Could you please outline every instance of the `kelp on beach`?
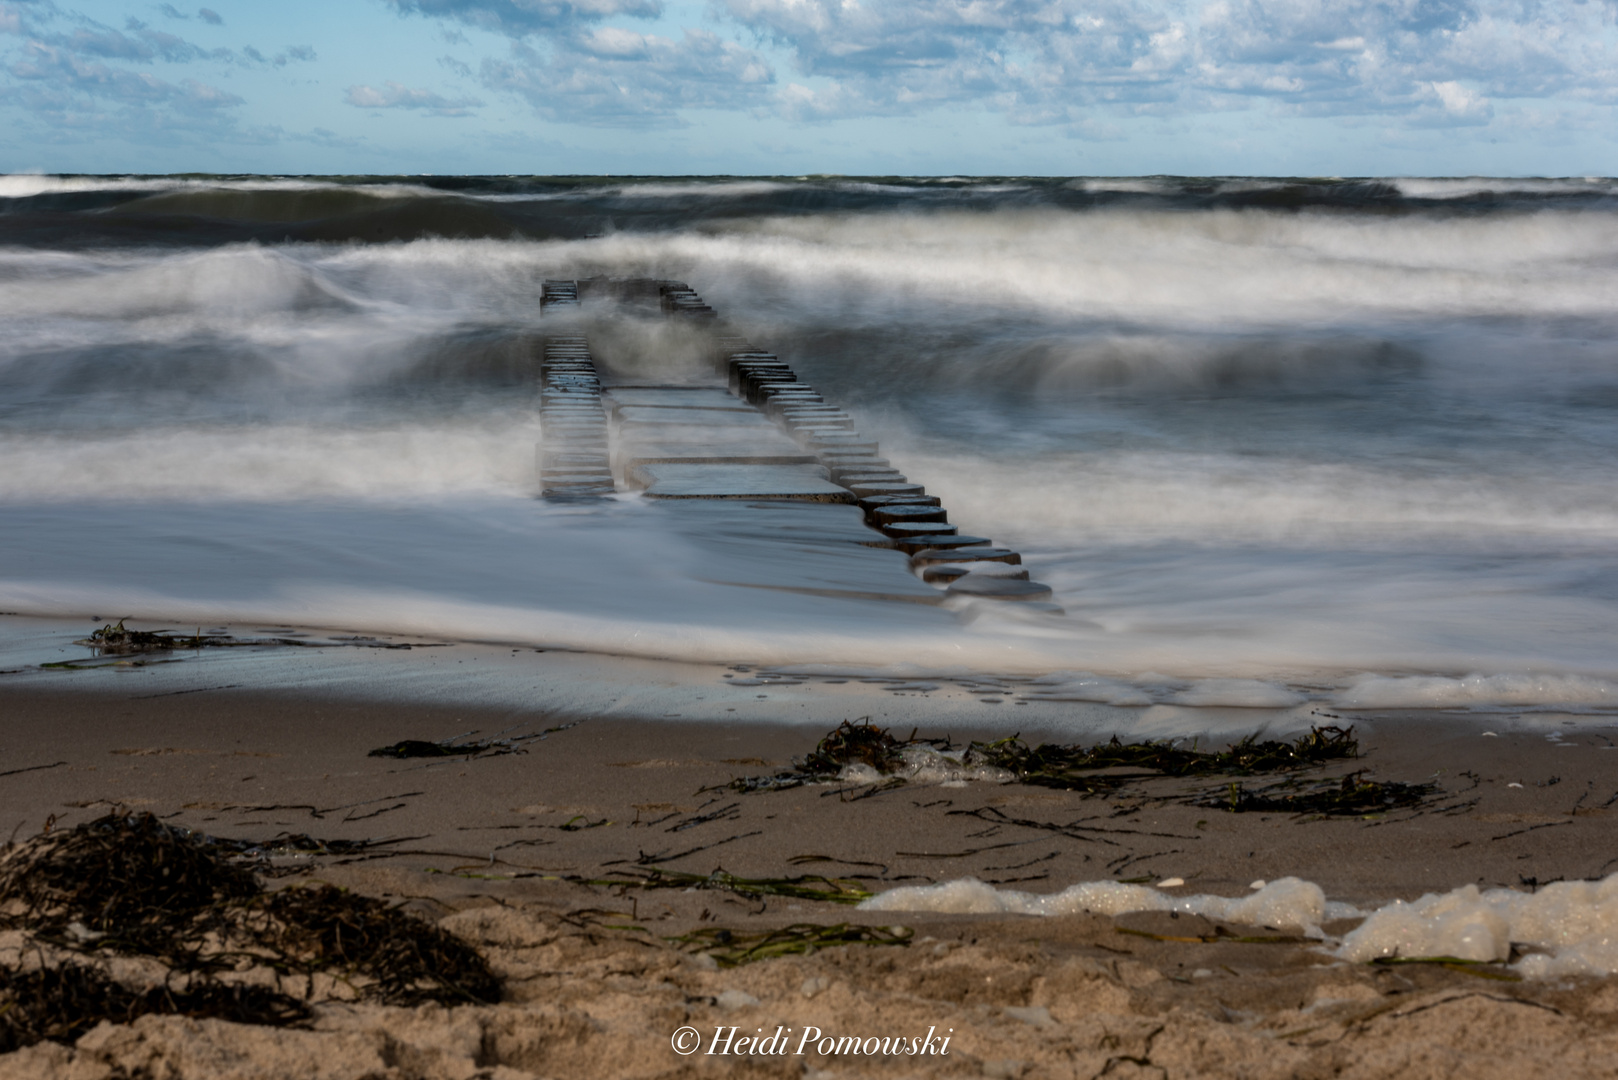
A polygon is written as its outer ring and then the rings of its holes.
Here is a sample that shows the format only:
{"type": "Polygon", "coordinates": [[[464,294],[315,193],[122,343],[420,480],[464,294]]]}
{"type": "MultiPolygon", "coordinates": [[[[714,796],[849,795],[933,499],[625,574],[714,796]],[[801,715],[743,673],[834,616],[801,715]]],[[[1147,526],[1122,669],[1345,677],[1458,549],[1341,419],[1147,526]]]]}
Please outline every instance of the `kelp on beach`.
{"type": "Polygon", "coordinates": [[[1358,745],[1351,728],[1315,727],[1295,741],[1261,740],[1254,734],[1222,751],[1210,752],[1176,745],[1174,741],[1121,742],[1116,736],[1106,743],[1087,748],[1079,744],[1043,744],[1031,748],[1017,736],[988,743],[972,742],[965,753],[966,761],[1006,769],[1021,783],[1078,791],[1105,790],[1141,776],[1194,777],[1213,775],[1246,775],[1302,770],[1358,755],[1358,745]],[[1131,769],[1136,773],[1095,775],[1103,770],[1131,769]]]}
{"type": "Polygon", "coordinates": [[[833,925],[800,923],[777,929],[755,933],[739,933],[723,928],[705,928],[668,940],[680,948],[707,953],[722,969],[789,955],[810,955],[820,949],[852,945],[908,945],[915,934],[913,930],[900,926],[888,927],[842,923],[833,925]]]}
{"type": "MultiPolygon", "coordinates": [[[[1436,785],[1368,780],[1365,770],[1305,784],[1296,775],[1360,755],[1352,727],[1316,726],[1292,741],[1247,737],[1220,750],[1204,750],[1172,740],[1122,741],[1115,736],[1103,744],[1028,744],[1016,735],[990,742],[973,741],[952,761],[968,770],[996,770],[1011,782],[1110,797],[1149,780],[1195,780],[1218,776],[1247,777],[1281,774],[1288,779],[1253,790],[1238,781],[1221,788],[1191,792],[1189,803],[1237,812],[1260,811],[1323,815],[1365,814],[1415,806],[1437,791],[1436,785]]],[[[724,787],[743,793],[783,790],[808,784],[850,780],[851,766],[873,769],[885,785],[900,784],[926,764],[927,750],[941,756],[953,749],[948,739],[900,738],[866,720],[841,723],[790,769],[773,775],[735,778],[724,787]]]]}
{"type": "Polygon", "coordinates": [[[0,971],[0,1042],[12,1049],[45,1038],[68,1038],[99,1018],[123,1023],[144,1012],[223,1017],[257,1023],[286,1024],[304,1021],[320,975],[355,998],[390,1004],[498,1002],[501,986],[478,951],[420,917],[375,899],[325,885],[265,891],[243,853],[259,847],[249,842],[223,842],[164,824],[151,814],[112,813],[72,829],[42,834],[14,847],[0,863],[0,927],[25,931],[59,958],[51,963],[39,948],[38,965],[0,971]],[[94,967],[94,960],[140,956],[160,962],[168,971],[161,988],[149,990],[120,986],[94,967]],[[243,973],[267,972],[276,989],[243,979],[243,973]]]}
{"type": "Polygon", "coordinates": [[[115,624],[108,623],[72,643],[90,649],[90,657],[49,662],[40,665],[40,669],[56,671],[92,670],[109,665],[140,667],[155,663],[165,663],[182,658],[178,654],[195,654],[203,650],[293,648],[356,648],[390,650],[442,647],[444,642],[392,642],[368,636],[307,637],[290,630],[283,635],[260,637],[237,637],[221,630],[204,633],[199,626],[193,633],[174,633],[167,630],[139,630],[126,627],[124,619],[115,624]]]}

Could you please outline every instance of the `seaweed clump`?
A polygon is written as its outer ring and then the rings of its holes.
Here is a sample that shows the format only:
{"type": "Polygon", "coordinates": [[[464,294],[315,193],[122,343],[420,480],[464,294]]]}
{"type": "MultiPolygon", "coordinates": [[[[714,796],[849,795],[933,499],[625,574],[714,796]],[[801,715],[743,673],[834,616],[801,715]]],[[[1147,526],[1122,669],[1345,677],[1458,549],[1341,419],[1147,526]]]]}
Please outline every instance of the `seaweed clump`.
{"type": "Polygon", "coordinates": [[[182,991],[165,985],[141,992],[111,980],[99,970],[83,964],[70,963],[26,971],[0,971],[0,1053],[8,1053],[47,1039],[70,1044],[100,1023],[128,1024],[142,1015],[154,1013],[226,1020],[232,1022],[291,1026],[307,1022],[311,1016],[308,1005],[265,987],[204,982],[182,991]]]}
{"type": "Polygon", "coordinates": [[[70,1038],[101,1018],[120,1023],[149,1012],[215,1017],[282,1026],[307,1020],[318,973],[346,982],[356,997],[385,1004],[497,1002],[501,986],[478,951],[419,916],[328,885],[266,892],[241,852],[255,845],[218,840],[165,824],[149,813],[113,813],[67,830],[45,833],[14,848],[0,864],[0,927],[28,931],[37,942],[67,953],[93,957],[138,956],[156,959],[168,968],[164,986],[142,992],[111,981],[93,966],[63,960],[26,970],[0,968],[0,1044],[13,1048],[44,1038],[70,1038]],[[230,974],[257,967],[277,976],[302,976],[303,1001],[278,989],[227,982],[230,974]]]}
{"type": "Polygon", "coordinates": [[[1237,782],[1231,783],[1225,791],[1210,793],[1200,804],[1240,812],[1275,812],[1324,816],[1357,816],[1417,806],[1438,789],[1433,783],[1416,784],[1368,780],[1363,770],[1306,786],[1294,779],[1254,791],[1237,782]]]}
{"type": "Polygon", "coordinates": [[[914,732],[909,740],[897,740],[887,729],[873,726],[867,717],[858,723],[844,722],[820,740],[815,749],[803,760],[802,771],[815,775],[835,775],[848,765],[864,764],[883,774],[891,773],[902,764],[904,750],[918,742],[914,732]]]}
{"type": "MultiPolygon", "coordinates": [[[[1220,750],[1204,750],[1172,740],[1121,741],[1118,737],[1087,747],[1081,744],[1027,744],[1018,736],[968,745],[959,763],[969,769],[998,770],[1012,782],[1113,797],[1131,785],[1160,780],[1297,774],[1360,755],[1353,727],[1316,726],[1294,740],[1261,739],[1255,733],[1220,750]]],[[[1254,790],[1237,781],[1220,788],[1171,794],[1168,798],[1236,812],[1261,811],[1322,815],[1358,815],[1416,806],[1438,790],[1436,785],[1372,781],[1363,770],[1307,784],[1294,777],[1254,790]]],[[[794,763],[794,769],[772,775],[735,778],[724,787],[744,793],[784,789],[839,779],[850,766],[866,766],[891,779],[879,791],[906,781],[897,774],[913,760],[906,753],[921,744],[948,751],[948,739],[897,738],[866,720],[844,723],[821,739],[812,753],[794,763]]]]}
{"type": "Polygon", "coordinates": [[[550,735],[579,726],[580,720],[520,735],[504,737],[509,728],[488,739],[478,740],[469,739],[476,731],[437,741],[408,739],[371,750],[367,756],[398,759],[494,756],[522,752],[528,743],[545,739],[550,735]]]}
{"type": "Polygon", "coordinates": [[[1011,773],[1018,783],[1089,792],[1111,791],[1130,781],[1159,777],[1196,777],[1221,774],[1246,775],[1303,770],[1359,754],[1352,728],[1315,727],[1295,741],[1259,740],[1256,733],[1218,752],[1199,751],[1194,743],[1188,747],[1177,746],[1172,740],[1123,743],[1115,735],[1110,742],[1086,748],[1078,744],[1043,744],[1032,748],[1015,736],[989,743],[972,742],[966,751],[965,762],[1001,768],[1011,773]]]}
{"type": "Polygon", "coordinates": [[[732,780],[725,787],[744,793],[785,789],[836,780],[848,766],[866,766],[885,776],[892,775],[906,765],[905,751],[918,746],[948,749],[949,739],[919,739],[914,730],[908,739],[897,739],[888,729],[876,726],[867,717],[855,722],[845,720],[835,729],[820,739],[813,751],[801,759],[795,760],[793,769],[765,777],[743,777],[732,780]]]}
{"type": "Polygon", "coordinates": [[[178,649],[194,649],[235,644],[229,636],[202,635],[200,631],[190,636],[173,635],[162,631],[145,631],[126,629],[123,619],[116,624],[108,624],[93,632],[81,643],[96,649],[101,655],[122,655],[178,649]]]}
{"type": "Polygon", "coordinates": [[[250,868],[229,859],[190,832],[165,825],[150,813],[127,815],[110,814],[68,830],[47,833],[24,844],[0,865],[0,927],[29,929],[38,938],[58,944],[94,943],[101,948],[158,957],[174,963],[197,964],[191,945],[208,932],[220,929],[220,915],[231,903],[255,896],[261,890],[250,868]]]}
{"type": "Polygon", "coordinates": [[[269,964],[280,972],[310,975],[324,971],[348,979],[358,976],[369,980],[362,996],[394,1005],[482,1003],[499,1002],[501,986],[481,956],[468,945],[421,918],[375,898],[353,894],[328,884],[267,893],[242,909],[242,923],[256,947],[269,951],[269,964]]]}

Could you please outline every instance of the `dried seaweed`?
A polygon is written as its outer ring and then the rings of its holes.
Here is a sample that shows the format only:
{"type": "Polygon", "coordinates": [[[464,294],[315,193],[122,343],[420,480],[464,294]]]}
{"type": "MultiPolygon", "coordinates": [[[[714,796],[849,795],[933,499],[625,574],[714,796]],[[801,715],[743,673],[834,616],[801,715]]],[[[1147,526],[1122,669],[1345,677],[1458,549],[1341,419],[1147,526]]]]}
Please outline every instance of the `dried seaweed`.
{"type": "Polygon", "coordinates": [[[378,900],[327,885],[287,889],[255,898],[250,904],[237,905],[235,913],[255,948],[269,951],[271,965],[283,973],[310,974],[324,972],[371,980],[361,990],[362,997],[397,1005],[413,1005],[429,1001],[485,1003],[500,1000],[500,985],[476,950],[419,917],[378,900]]]}
{"type": "Polygon", "coordinates": [[[46,939],[105,942],[105,947],[177,960],[194,952],[193,943],[217,921],[217,912],[227,903],[252,897],[261,890],[250,868],[233,861],[191,832],[167,826],[150,813],[127,815],[113,813],[66,831],[50,832],[27,842],[0,864],[0,926],[28,929],[46,939]]]}
{"type": "Polygon", "coordinates": [[[165,985],[141,993],[109,979],[104,973],[86,965],[71,963],[25,971],[0,970],[0,1053],[7,1053],[47,1039],[69,1044],[104,1020],[119,1025],[150,1013],[221,1019],[232,1022],[288,1026],[306,1023],[312,1014],[306,1005],[284,994],[263,987],[201,982],[181,992],[165,985]]]}
{"type": "MultiPolygon", "coordinates": [[[[290,1023],[308,1016],[305,1007],[278,993],[228,986],[219,977],[243,965],[267,967],[281,975],[330,974],[348,983],[358,997],[389,1004],[497,1002],[501,985],[477,951],[424,919],[378,900],[328,886],[265,892],[253,871],[266,843],[218,840],[164,824],[153,815],[115,812],[68,830],[45,833],[13,848],[0,866],[0,927],[29,931],[40,942],[81,954],[153,957],[186,987],[145,994],[117,986],[84,965],[65,964],[28,973],[0,973],[0,994],[12,1003],[0,1012],[0,1039],[70,1038],[81,1015],[115,1020],[153,1011],[234,1018],[262,1023],[290,1023]]],[[[299,836],[281,841],[297,848],[329,850],[334,843],[299,836]]]]}
{"type": "Polygon", "coordinates": [[[844,923],[829,925],[801,923],[766,932],[743,934],[720,928],[705,928],[665,940],[690,951],[708,953],[722,969],[757,961],[795,954],[809,955],[820,949],[856,944],[905,946],[911,943],[915,931],[904,927],[869,926],[844,923]]]}

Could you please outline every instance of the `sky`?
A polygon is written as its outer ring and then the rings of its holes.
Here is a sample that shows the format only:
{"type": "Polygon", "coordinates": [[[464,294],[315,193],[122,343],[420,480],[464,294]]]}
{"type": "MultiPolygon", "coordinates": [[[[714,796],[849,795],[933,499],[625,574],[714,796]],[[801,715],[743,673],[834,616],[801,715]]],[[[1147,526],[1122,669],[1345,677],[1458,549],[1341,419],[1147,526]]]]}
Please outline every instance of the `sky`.
{"type": "Polygon", "coordinates": [[[446,174],[1283,175],[1615,175],[1618,167],[1618,0],[610,0],[208,0],[207,6],[110,0],[0,0],[0,171],[446,174]]]}

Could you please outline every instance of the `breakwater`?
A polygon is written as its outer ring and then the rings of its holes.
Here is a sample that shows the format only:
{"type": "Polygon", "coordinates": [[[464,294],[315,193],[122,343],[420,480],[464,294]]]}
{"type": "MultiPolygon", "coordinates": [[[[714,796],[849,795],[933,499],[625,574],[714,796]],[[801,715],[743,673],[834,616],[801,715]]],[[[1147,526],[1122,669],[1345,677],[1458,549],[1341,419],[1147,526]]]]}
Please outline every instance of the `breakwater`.
{"type": "Polygon", "coordinates": [[[709,378],[671,383],[628,382],[606,386],[583,335],[548,335],[543,346],[540,469],[542,493],[549,498],[598,497],[622,488],[656,499],[840,504],[858,509],[871,533],[862,546],[891,549],[908,559],[908,568],[947,597],[1020,602],[1056,611],[1050,587],[1030,579],[1020,553],[979,535],[959,531],[939,498],[884,457],[879,440],[856,429],[853,417],[803,379],[780,357],[725,329],[714,308],[684,282],[545,283],[546,308],[574,308],[593,291],[609,297],[647,297],[654,283],[660,312],[711,337],[709,378]]]}

